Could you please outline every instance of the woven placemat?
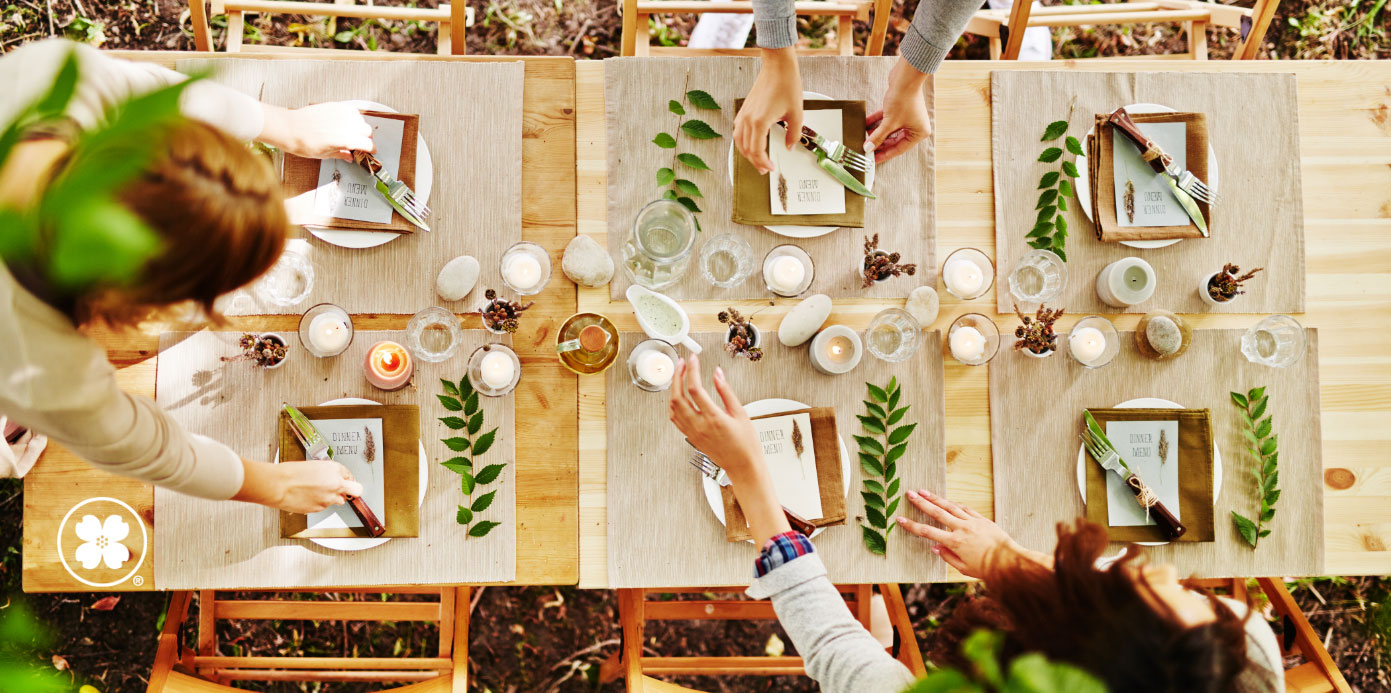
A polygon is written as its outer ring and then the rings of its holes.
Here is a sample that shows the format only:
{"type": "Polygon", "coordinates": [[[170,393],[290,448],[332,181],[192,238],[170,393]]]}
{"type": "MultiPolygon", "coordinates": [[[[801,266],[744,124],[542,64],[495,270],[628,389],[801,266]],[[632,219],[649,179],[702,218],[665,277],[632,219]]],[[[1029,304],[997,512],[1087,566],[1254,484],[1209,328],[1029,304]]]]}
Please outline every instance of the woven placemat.
{"type": "MultiPolygon", "coordinates": [[[[758,548],[751,543],[726,541],[725,530],[708,507],[699,474],[686,460],[689,447],[668,417],[667,393],[649,393],[632,386],[625,359],[644,334],[623,334],[619,359],[606,375],[608,539],[609,582],[612,587],[659,587],[748,584],[758,548]]],[[[705,333],[692,336],[704,349],[702,363],[708,381],[716,365],[723,367],[741,400],[747,403],[766,398],[787,398],[813,406],[835,406],[838,428],[850,457],[850,491],[846,502],[847,524],[825,529],[814,541],[831,577],[836,583],[913,582],[940,581],[946,578],[946,565],[932,554],[928,543],[897,529],[890,534],[887,557],[874,556],[864,547],[859,526],[864,513],[861,472],[853,436],[864,432],[855,415],[863,413],[867,381],[881,386],[897,375],[903,387],[902,403],[913,406],[906,420],[919,422],[899,466],[903,489],[943,490],[945,482],[945,451],[942,425],[944,398],[940,333],[923,332],[924,343],[919,353],[904,363],[888,364],[866,353],[860,365],[847,375],[827,376],[812,369],[806,347],[788,348],[769,338],[762,362],[752,363],[723,354],[723,334],[705,333]]],[[[897,514],[919,516],[904,499],[897,514]]],[[[762,326],[765,334],[773,334],[772,324],[762,326]]]]}
{"type": "Polygon", "coordinates": [[[502,252],[521,239],[521,192],[523,63],[488,63],[308,60],[179,60],[180,71],[212,70],[214,80],[276,105],[292,108],[325,101],[366,100],[383,104],[403,113],[419,114],[419,129],[433,162],[433,186],[429,198],[431,233],[417,230],[375,248],[349,249],[331,245],[296,227],[291,236],[306,239],[315,273],[314,287],[306,301],[287,308],[264,302],[248,291],[249,299],[229,301],[223,312],[230,315],[299,313],[312,304],[329,301],[343,306],[353,313],[410,314],[441,301],[433,290],[437,273],[448,261],[459,255],[472,255],[482,264],[479,282],[470,296],[447,305],[460,312],[481,306],[484,287],[501,288],[499,266],[502,252]]]}
{"type": "MultiPolygon", "coordinates": [[[[814,239],[791,239],[759,227],[738,225],[730,221],[733,197],[729,167],[735,99],[746,96],[758,73],[756,58],[718,57],[714,58],[615,58],[605,61],[605,100],[609,174],[607,209],[609,250],[618,261],[639,209],[662,193],[655,187],[655,175],[659,168],[670,167],[675,152],[696,153],[712,170],[699,172],[678,164],[679,175],[696,182],[705,196],[697,201],[703,212],[697,216],[703,230],[692,253],[698,255],[703,240],[726,232],[737,232],[753,246],[756,272],[744,283],[732,289],[717,289],[701,277],[697,256],[684,279],[664,292],[677,299],[731,299],[771,297],[762,282],[762,258],[776,245],[791,243],[806,249],[815,264],[815,278],[807,293],[824,293],[832,297],[904,298],[919,285],[932,285],[936,282],[934,183],[934,146],[930,139],[879,168],[873,190],[880,198],[866,203],[864,229],[839,229],[814,239]],[[699,141],[680,134],[676,150],[662,149],[651,142],[659,132],[675,133],[678,118],[668,110],[668,101],[696,88],[708,92],[721,104],[719,112],[688,108],[688,118],[702,118],[724,137],[699,141]],[[865,233],[880,235],[880,247],[918,265],[917,276],[889,279],[868,289],[860,288],[865,233]]],[[[879,110],[894,58],[810,57],[799,59],[803,88],[839,100],[865,100],[867,114],[879,110]]],[[[611,297],[618,301],[631,282],[620,268],[611,284],[611,297]]],[[[929,111],[934,107],[931,81],[925,92],[929,111]]]]}
{"type": "Polygon", "coordinates": [[[1303,312],[1305,304],[1305,254],[1295,76],[1291,74],[1135,73],[1005,71],[992,73],[992,143],[995,213],[998,311],[1012,310],[1007,278],[1017,260],[1029,251],[1026,235],[1036,222],[1039,179],[1059,165],[1036,162],[1045,145],[1038,140],[1049,122],[1067,118],[1072,105],[1068,134],[1082,140],[1096,115],[1133,103],[1153,103],[1206,115],[1210,141],[1218,163],[1221,203],[1214,208],[1210,239],[1187,239],[1162,249],[1140,249],[1097,241],[1091,223],[1080,210],[1088,201],[1068,198],[1068,281],[1061,295],[1049,304],[1063,306],[1072,313],[1118,312],[1099,301],[1095,287],[1097,275],[1110,261],[1137,255],[1154,267],[1160,283],[1152,298],[1127,312],[1145,312],[1159,307],[1176,313],[1235,312],[1246,313],[1303,312]],[[1264,266],[1265,270],[1243,286],[1246,294],[1220,308],[1207,305],[1197,294],[1200,282],[1228,261],[1246,269],[1264,266]]]}
{"type": "Polygon", "coordinates": [[[503,523],[484,538],[470,538],[456,520],[456,507],[464,502],[458,475],[437,464],[456,455],[439,440],[452,435],[437,418],[448,415],[434,396],[441,391],[439,378],[460,379],[466,374],[468,356],[479,346],[500,340],[481,330],[465,331],[459,354],[442,364],[415,363],[414,385],[395,392],[381,392],[366,382],[361,368],[370,345],[385,339],[405,343],[404,331],[359,331],[347,352],[336,358],[318,359],[305,352],[292,334],[289,360],[279,368],[265,371],[247,362],[222,362],[220,357],[238,354],[237,332],[166,333],[160,336],[156,401],[188,430],[221,440],[246,459],[272,461],[276,455],[278,411],[281,403],[318,404],[335,398],[358,397],[386,404],[418,404],[429,479],[424,501],[420,508],[418,538],[396,538],[377,548],[351,552],[333,551],[303,540],[280,538],[279,512],[259,505],[199,499],[155,488],[155,579],[159,589],[288,587],[463,583],[512,580],[515,574],[514,397],[480,398],[486,429],[499,426],[494,444],[479,462],[507,464],[498,480],[485,489],[498,491],[485,518],[503,523]]]}
{"type": "Polygon", "coordinates": [[[990,365],[990,407],[996,520],[1015,539],[1028,548],[1048,552],[1056,545],[1055,524],[1074,521],[1086,514],[1076,483],[1083,408],[1106,408],[1136,398],[1152,397],[1169,400],[1189,408],[1208,408],[1224,471],[1215,509],[1216,538],[1215,542],[1174,544],[1146,549],[1158,561],[1175,563],[1181,575],[1212,577],[1263,575],[1317,575],[1323,570],[1323,497],[1319,402],[1317,330],[1309,329],[1307,354],[1297,363],[1284,369],[1252,364],[1239,352],[1243,330],[1195,330],[1189,350],[1172,361],[1158,362],[1142,357],[1135,348],[1133,332],[1121,332],[1122,348],[1114,362],[1098,370],[1086,370],[1065,353],[1034,360],[1004,345],[990,365]],[[1254,518],[1259,504],[1242,420],[1228,393],[1266,386],[1279,444],[1279,485],[1283,490],[1269,534],[1254,551],[1244,543],[1232,525],[1231,510],[1254,518]]]}

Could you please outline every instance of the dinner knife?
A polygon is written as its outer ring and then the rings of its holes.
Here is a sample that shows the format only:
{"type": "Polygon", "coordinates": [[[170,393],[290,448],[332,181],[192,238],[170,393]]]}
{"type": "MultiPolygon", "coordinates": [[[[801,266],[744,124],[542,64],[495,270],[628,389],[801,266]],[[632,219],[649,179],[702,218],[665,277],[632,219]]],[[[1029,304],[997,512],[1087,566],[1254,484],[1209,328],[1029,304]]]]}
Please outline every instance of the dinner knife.
{"type": "Polygon", "coordinates": [[[430,231],[429,226],[407,206],[400,201],[399,195],[406,194],[413,196],[414,192],[407,186],[390,174],[376,157],[367,152],[353,151],[353,160],[360,165],[373,176],[376,189],[390,206],[411,224],[425,231],[430,231]],[[393,196],[394,191],[399,194],[393,196]]]}
{"type": "Polygon", "coordinates": [[[818,166],[824,170],[847,189],[869,199],[878,199],[875,195],[840,163],[834,160],[832,152],[828,150],[825,139],[810,128],[804,125],[798,142],[805,148],[816,156],[818,166]]]}
{"type": "MultiPolygon", "coordinates": [[[[1105,469],[1118,475],[1142,505],[1141,497],[1146,488],[1142,479],[1127,466],[1090,412],[1084,409],[1085,430],[1084,440],[1085,446],[1095,461],[1105,469]]],[[[1177,539],[1185,534],[1187,530],[1173,513],[1157,498],[1146,510],[1154,515],[1158,526],[1170,540],[1177,539]]]]}
{"type": "Polygon", "coordinates": [[[1169,170],[1173,165],[1173,158],[1146,136],[1122,106],[1109,116],[1109,121],[1129,140],[1137,147],[1143,158],[1156,172],[1163,177],[1170,191],[1183,209],[1200,231],[1204,237],[1208,237],[1209,233],[1206,221],[1196,200],[1179,186],[1178,177],[1169,170]]]}
{"type": "MultiPolygon", "coordinates": [[[[331,460],[334,456],[333,449],[311,420],[295,407],[285,403],[284,407],[291,424],[290,428],[305,450],[307,460],[331,460]]],[[[346,495],[348,503],[372,538],[378,537],[385,532],[385,527],[364,500],[359,496],[346,495]]]]}

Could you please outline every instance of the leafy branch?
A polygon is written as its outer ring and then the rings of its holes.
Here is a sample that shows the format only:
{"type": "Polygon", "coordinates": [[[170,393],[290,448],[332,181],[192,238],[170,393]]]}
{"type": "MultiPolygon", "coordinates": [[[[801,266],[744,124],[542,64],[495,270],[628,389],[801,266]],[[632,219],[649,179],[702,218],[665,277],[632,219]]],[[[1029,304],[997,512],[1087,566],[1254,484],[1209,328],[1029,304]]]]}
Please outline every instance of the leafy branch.
{"type": "MultiPolygon", "coordinates": [[[[668,132],[661,132],[651,141],[659,147],[672,150],[672,160],[670,166],[661,168],[656,172],[656,182],[659,189],[665,189],[662,197],[679,202],[695,215],[702,211],[694,199],[703,197],[698,185],[691,180],[678,175],[678,170],[711,171],[710,167],[697,155],[690,153],[677,153],[677,138],[668,132]]],[[[698,140],[713,139],[723,137],[703,120],[695,119],[686,120],[687,110],[681,101],[673,99],[668,102],[668,110],[678,117],[676,132],[698,140]]],[[[721,110],[718,102],[707,92],[700,90],[687,90],[684,100],[696,109],[707,110],[721,110]]],[[[690,86],[688,73],[686,86],[690,86]]]]}
{"type": "Polygon", "coordinates": [[[861,495],[865,503],[865,519],[868,524],[861,525],[864,544],[872,554],[886,555],[887,539],[894,525],[887,520],[895,514],[901,499],[897,463],[906,451],[907,441],[918,424],[910,423],[895,427],[906,415],[910,406],[899,407],[902,388],[894,377],[885,388],[866,383],[870,399],[863,402],[867,413],[857,417],[869,435],[858,435],[854,437],[858,445],[861,468],[865,475],[861,495]]]}
{"type": "MultiPolygon", "coordinates": [[[[1030,247],[1053,252],[1066,263],[1065,243],[1068,229],[1063,213],[1068,210],[1066,198],[1076,198],[1073,182],[1079,174],[1074,161],[1062,161],[1058,170],[1051,170],[1043,174],[1038,187],[1041,191],[1036,206],[1038,213],[1035,225],[1027,235],[1030,247]]],[[[1040,142],[1054,142],[1065,135],[1072,113],[1071,107],[1067,120],[1054,121],[1048,125],[1040,142]]],[[[1051,145],[1041,153],[1037,161],[1051,164],[1059,161],[1063,155],[1063,148],[1051,145]]],[[[1067,152],[1079,157],[1083,153],[1079,141],[1069,135],[1063,141],[1067,152]]]]}
{"type": "Polygon", "coordinates": [[[1255,549],[1260,538],[1270,535],[1271,530],[1264,526],[1273,519],[1275,512],[1274,506],[1281,494],[1278,484],[1278,435],[1272,433],[1273,416],[1265,416],[1269,398],[1265,395],[1266,387],[1251,389],[1248,393],[1230,392],[1232,401],[1238,407],[1246,427],[1243,433],[1250,444],[1249,450],[1259,463],[1253,474],[1261,501],[1259,514],[1255,522],[1232,510],[1233,521],[1242,538],[1255,549]]]}
{"type": "Polygon", "coordinates": [[[969,665],[966,671],[953,668],[932,669],[904,693],[1105,693],[1107,687],[1091,674],[1070,664],[1048,660],[1045,656],[1036,652],[1015,657],[1005,665],[1001,660],[1004,638],[1000,633],[978,629],[969,636],[961,646],[963,657],[969,665]]]}
{"type": "Polygon", "coordinates": [[[484,414],[480,406],[479,396],[466,375],[457,385],[448,380],[440,379],[444,393],[436,396],[445,409],[463,415],[440,417],[440,421],[458,434],[441,441],[451,450],[460,454],[440,464],[446,468],[460,475],[462,491],[466,498],[466,504],[458,506],[456,521],[465,526],[469,537],[484,537],[501,523],[493,521],[480,521],[474,524],[477,514],[483,512],[492,504],[497,492],[492,490],[474,499],[473,494],[479,486],[490,484],[497,480],[506,464],[490,464],[475,473],[474,461],[492,447],[498,427],[480,435],[484,421],[484,414]]]}

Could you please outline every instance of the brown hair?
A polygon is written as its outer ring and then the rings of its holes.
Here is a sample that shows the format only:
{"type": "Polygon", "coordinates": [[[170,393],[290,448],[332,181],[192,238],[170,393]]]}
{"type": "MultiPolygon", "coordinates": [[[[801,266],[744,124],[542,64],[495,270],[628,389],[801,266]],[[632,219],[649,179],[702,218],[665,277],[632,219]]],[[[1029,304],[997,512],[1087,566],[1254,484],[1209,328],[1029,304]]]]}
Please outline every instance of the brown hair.
{"type": "Polygon", "coordinates": [[[126,286],[92,288],[77,298],[71,310],[75,323],[104,322],[117,327],[136,324],[161,309],[192,300],[211,318],[216,297],[245,285],[267,271],[283,251],[289,225],[279,181],[268,161],[244,144],[201,122],[185,121],[172,128],[164,141],[165,151],[147,166],[143,174],[120,191],[118,199],[160,235],[163,249],[145,265],[137,278],[126,286]]]}
{"type": "Polygon", "coordinates": [[[1074,529],[1060,523],[1053,571],[1020,557],[996,562],[986,580],[988,594],[961,605],[943,625],[929,654],[939,664],[970,666],[960,658],[960,643],[973,631],[982,627],[1005,633],[1004,661],[1027,652],[1038,652],[1055,661],[1071,663],[1094,674],[1113,691],[1139,692],[1154,691],[1213,692],[1234,690],[1238,676],[1248,667],[1244,619],[1209,594],[1217,620],[1196,627],[1185,624],[1157,596],[1135,568],[1143,553],[1139,546],[1130,545],[1122,558],[1102,570],[1095,563],[1108,546],[1104,527],[1080,519],[1074,529]]]}

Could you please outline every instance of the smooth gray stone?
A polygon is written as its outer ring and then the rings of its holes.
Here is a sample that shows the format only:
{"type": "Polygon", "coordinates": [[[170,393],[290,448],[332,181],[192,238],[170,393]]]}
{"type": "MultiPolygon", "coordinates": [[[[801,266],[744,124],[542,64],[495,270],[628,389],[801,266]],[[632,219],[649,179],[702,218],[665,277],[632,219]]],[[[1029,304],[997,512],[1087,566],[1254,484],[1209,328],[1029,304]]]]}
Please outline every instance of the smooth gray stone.
{"type": "Polygon", "coordinates": [[[1157,316],[1150,320],[1146,327],[1146,338],[1152,348],[1160,355],[1170,355],[1176,352],[1182,346],[1182,335],[1180,329],[1172,319],[1162,316],[1157,316]]]}
{"type": "Polygon", "coordinates": [[[791,347],[799,346],[811,339],[830,315],[832,308],[832,300],[826,294],[815,294],[803,300],[784,317],[778,329],[778,337],[782,344],[791,347]]]}
{"type": "Polygon", "coordinates": [[[927,328],[937,319],[940,309],[940,300],[935,288],[928,286],[920,286],[912,291],[906,302],[905,308],[919,323],[922,327],[927,328]]]}
{"type": "Polygon", "coordinates": [[[587,287],[599,287],[609,283],[614,273],[614,262],[606,250],[589,236],[581,234],[568,243],[562,257],[562,269],[566,276],[577,284],[587,287]]]}
{"type": "Polygon", "coordinates": [[[436,283],[436,290],[438,295],[446,301],[455,301],[463,299],[470,293],[477,283],[480,273],[480,264],[473,256],[463,255],[450,260],[440,271],[436,283]]]}

